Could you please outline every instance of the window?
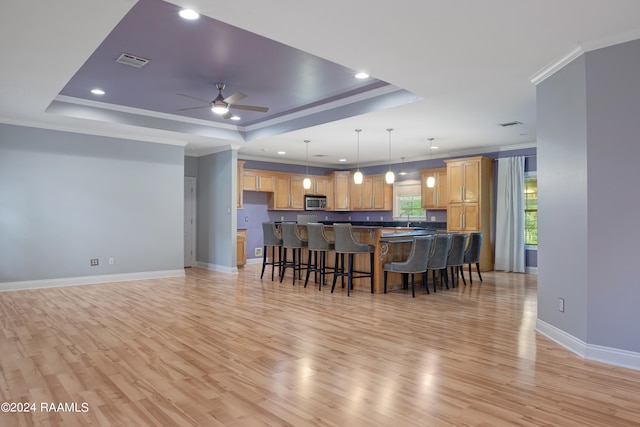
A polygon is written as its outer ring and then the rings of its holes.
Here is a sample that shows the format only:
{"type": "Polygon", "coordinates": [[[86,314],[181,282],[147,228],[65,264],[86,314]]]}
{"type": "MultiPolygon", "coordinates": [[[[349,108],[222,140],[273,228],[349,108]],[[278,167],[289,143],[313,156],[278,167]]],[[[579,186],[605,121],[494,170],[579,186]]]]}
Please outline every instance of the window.
{"type": "Polygon", "coordinates": [[[426,211],[422,208],[421,195],[421,184],[419,180],[408,180],[394,183],[394,200],[393,213],[394,219],[407,219],[422,220],[426,219],[426,211]]]}
{"type": "Polygon", "coordinates": [[[538,229],[537,225],[538,221],[537,184],[537,176],[535,172],[525,173],[524,183],[525,191],[525,245],[530,246],[534,246],[538,244],[538,229]]]}

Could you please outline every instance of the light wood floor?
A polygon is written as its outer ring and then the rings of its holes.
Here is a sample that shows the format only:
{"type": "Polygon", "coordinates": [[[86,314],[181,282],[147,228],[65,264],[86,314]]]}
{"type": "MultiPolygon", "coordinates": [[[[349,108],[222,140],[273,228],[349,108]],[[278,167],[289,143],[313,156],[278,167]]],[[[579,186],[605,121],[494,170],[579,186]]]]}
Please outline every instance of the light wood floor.
{"type": "Polygon", "coordinates": [[[247,265],[238,276],[188,268],[186,278],[178,278],[0,293],[0,400],[4,402],[36,402],[36,413],[0,413],[0,426],[111,426],[262,426],[582,426],[640,426],[640,372],[583,360],[534,331],[536,315],[536,276],[483,272],[484,281],[427,295],[420,291],[414,300],[404,291],[374,295],[356,290],[349,299],[343,289],[292,287],[290,278],[282,283],[259,280],[259,265],[247,265]],[[88,404],[88,412],[41,412],[41,402],[88,404]]]}

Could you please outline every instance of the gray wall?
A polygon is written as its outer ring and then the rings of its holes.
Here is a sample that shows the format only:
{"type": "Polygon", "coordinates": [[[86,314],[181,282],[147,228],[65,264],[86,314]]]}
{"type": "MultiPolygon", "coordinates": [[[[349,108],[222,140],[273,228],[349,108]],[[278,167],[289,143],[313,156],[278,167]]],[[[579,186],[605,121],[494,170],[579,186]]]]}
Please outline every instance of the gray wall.
{"type": "Polygon", "coordinates": [[[197,260],[200,265],[220,271],[231,272],[237,271],[237,239],[237,151],[230,149],[226,151],[205,156],[198,158],[197,173],[197,260]]]}
{"type": "Polygon", "coordinates": [[[640,40],[590,52],[586,56],[587,96],[587,122],[588,206],[588,231],[589,235],[588,254],[588,342],[600,345],[640,352],[640,341],[637,327],[640,323],[640,277],[637,266],[638,228],[640,166],[640,40]]]}
{"type": "Polygon", "coordinates": [[[586,130],[585,57],[580,57],[537,86],[538,124],[537,139],[538,191],[538,318],[547,322],[583,341],[587,340],[587,242],[587,147],[586,130]],[[558,311],[558,298],[565,298],[566,308],[564,314],[558,311]]]}
{"type": "Polygon", "coordinates": [[[640,323],[640,288],[637,268],[634,261],[638,241],[636,213],[640,210],[638,195],[640,147],[640,86],[637,79],[640,74],[640,40],[586,53],[537,86],[538,115],[539,254],[538,285],[538,318],[589,344],[636,352],[640,351],[637,328],[640,323]],[[566,298],[565,313],[558,311],[558,297],[566,298]]]}
{"type": "Polygon", "coordinates": [[[180,147],[0,124],[0,282],[12,282],[113,274],[183,269],[183,181],[184,149],[180,147]],[[99,258],[100,266],[90,267],[90,258],[99,258]],[[114,265],[107,264],[110,257],[114,258],[114,265]]]}

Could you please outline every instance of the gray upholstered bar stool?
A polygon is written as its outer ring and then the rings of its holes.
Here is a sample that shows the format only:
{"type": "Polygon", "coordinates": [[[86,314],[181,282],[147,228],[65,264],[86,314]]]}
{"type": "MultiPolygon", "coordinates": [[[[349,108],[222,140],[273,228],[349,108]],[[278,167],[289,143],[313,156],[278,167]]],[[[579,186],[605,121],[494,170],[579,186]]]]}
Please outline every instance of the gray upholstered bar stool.
{"type": "MultiPolygon", "coordinates": [[[[308,266],[304,285],[306,288],[309,278],[311,272],[316,273],[316,279],[318,274],[320,275],[319,290],[321,290],[322,286],[325,282],[325,278],[327,273],[326,258],[327,251],[335,250],[335,243],[328,239],[324,231],[324,225],[320,223],[307,223],[308,245],[309,253],[308,266]]],[[[335,272],[335,266],[331,269],[333,274],[335,272]]]]}
{"type": "MultiPolygon", "coordinates": [[[[447,259],[447,266],[451,272],[451,279],[452,287],[455,287],[455,283],[456,277],[458,277],[464,263],[464,254],[467,242],[467,235],[463,233],[455,233],[451,235],[451,243],[449,253],[447,259]]],[[[448,280],[448,275],[445,269],[445,280],[448,280]]],[[[466,287],[466,282],[464,278],[464,274],[462,274],[462,279],[466,287]]]]}
{"type": "Polygon", "coordinates": [[[440,271],[440,281],[442,286],[444,275],[443,270],[446,270],[447,266],[447,260],[451,242],[451,234],[442,233],[440,234],[435,234],[430,255],[427,264],[428,270],[432,270],[434,292],[436,292],[436,270],[440,271]]]}
{"type": "Polygon", "coordinates": [[[356,241],[352,231],[352,227],[350,223],[344,224],[333,224],[335,239],[335,246],[336,254],[340,254],[340,266],[336,266],[331,293],[334,291],[337,277],[347,277],[347,294],[349,297],[352,286],[352,280],[358,278],[364,278],[369,277],[371,281],[371,293],[374,293],[374,246],[364,243],[360,243],[356,241]],[[370,254],[370,272],[354,270],[353,262],[354,254],[364,254],[370,254]],[[345,263],[344,256],[346,253],[348,261],[346,271],[345,270],[345,263]]]}
{"type": "Polygon", "coordinates": [[[282,282],[287,268],[291,268],[293,272],[293,285],[295,285],[296,275],[296,271],[298,274],[298,278],[301,278],[301,272],[303,268],[306,268],[306,264],[302,264],[302,248],[306,248],[308,245],[308,241],[300,236],[297,223],[295,222],[283,222],[281,225],[283,240],[283,249],[282,268],[280,276],[280,282],[282,282]],[[292,261],[288,261],[287,256],[288,249],[291,249],[292,255],[292,261]]]}
{"type": "Polygon", "coordinates": [[[464,254],[464,263],[469,265],[469,270],[470,282],[472,285],[472,277],[471,264],[475,263],[476,267],[476,271],[479,277],[480,281],[483,281],[480,271],[479,263],[482,244],[483,234],[482,232],[474,232],[469,234],[469,242],[464,254]]]}
{"type": "Polygon", "coordinates": [[[412,297],[415,297],[415,292],[414,277],[416,273],[423,273],[423,282],[427,293],[429,293],[428,287],[427,264],[433,241],[433,236],[416,236],[413,240],[410,252],[408,258],[404,261],[393,262],[384,264],[384,286],[383,290],[385,294],[387,290],[387,276],[389,271],[394,272],[403,273],[404,278],[411,273],[411,281],[412,297]]]}
{"type": "Polygon", "coordinates": [[[278,266],[278,275],[281,275],[282,263],[282,246],[283,242],[280,231],[277,228],[275,222],[262,222],[263,236],[263,256],[262,269],[260,278],[262,279],[266,266],[271,265],[272,270],[271,275],[271,280],[274,281],[274,272],[275,266],[278,266]],[[268,248],[271,247],[271,261],[268,261],[268,248]],[[278,258],[275,257],[275,249],[278,248],[278,258]]]}

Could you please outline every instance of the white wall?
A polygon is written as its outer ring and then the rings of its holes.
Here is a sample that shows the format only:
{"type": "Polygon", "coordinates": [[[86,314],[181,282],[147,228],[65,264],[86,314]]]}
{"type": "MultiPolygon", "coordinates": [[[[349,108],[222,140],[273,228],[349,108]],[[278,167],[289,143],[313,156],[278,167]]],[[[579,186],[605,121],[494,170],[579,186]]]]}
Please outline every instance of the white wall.
{"type": "Polygon", "coordinates": [[[161,271],[183,271],[183,177],[184,149],[181,147],[0,124],[0,282],[15,282],[161,271]],[[96,268],[89,265],[92,258],[98,258],[101,262],[96,268]],[[114,265],[109,265],[108,258],[114,258],[114,265]]]}
{"type": "Polygon", "coordinates": [[[225,151],[198,158],[197,197],[197,260],[199,266],[222,272],[237,272],[237,150],[230,149],[225,151]]]}

